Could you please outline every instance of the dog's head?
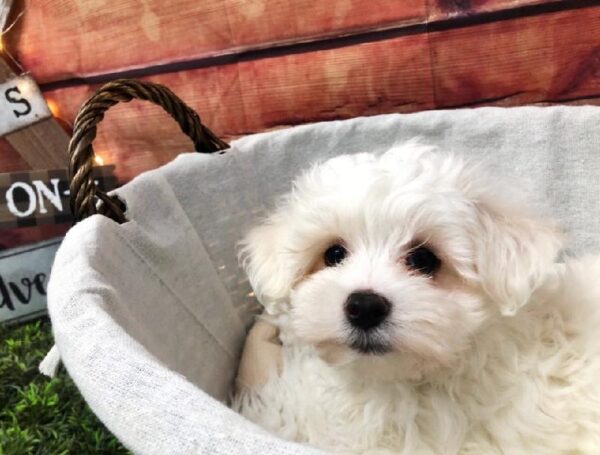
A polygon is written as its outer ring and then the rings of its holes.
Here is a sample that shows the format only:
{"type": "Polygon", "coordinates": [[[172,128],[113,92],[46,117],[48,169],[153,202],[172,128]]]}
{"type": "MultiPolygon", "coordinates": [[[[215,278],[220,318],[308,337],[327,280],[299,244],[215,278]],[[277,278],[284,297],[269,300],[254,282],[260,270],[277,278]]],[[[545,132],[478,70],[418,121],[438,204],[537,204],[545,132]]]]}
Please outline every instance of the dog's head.
{"type": "Polygon", "coordinates": [[[432,369],[451,365],[469,345],[472,336],[492,317],[511,317],[524,305],[551,267],[561,247],[562,237],[551,224],[536,218],[521,201],[521,195],[513,189],[498,183],[497,177],[460,158],[431,151],[417,143],[392,149],[381,157],[365,154],[338,157],[313,168],[300,177],[272,215],[261,225],[252,230],[243,242],[243,262],[256,294],[268,313],[284,317],[282,332],[316,346],[325,358],[351,360],[382,359],[396,362],[416,377],[432,369]]]}

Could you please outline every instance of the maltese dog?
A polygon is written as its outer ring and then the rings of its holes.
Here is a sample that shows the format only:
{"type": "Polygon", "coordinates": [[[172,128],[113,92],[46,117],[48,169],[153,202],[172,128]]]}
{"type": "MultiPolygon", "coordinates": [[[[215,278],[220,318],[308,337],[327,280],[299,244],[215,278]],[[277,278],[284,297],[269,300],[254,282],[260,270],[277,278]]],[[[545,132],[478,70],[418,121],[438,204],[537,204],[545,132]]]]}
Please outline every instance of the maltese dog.
{"type": "MultiPolygon", "coordinates": [[[[303,173],[270,216],[243,239],[241,257],[254,291],[265,310],[264,317],[278,332],[273,335],[281,345],[277,365],[256,384],[239,387],[233,406],[249,419],[280,436],[332,452],[347,454],[600,454],[600,257],[557,261],[565,240],[553,223],[537,215],[523,203],[523,194],[511,184],[503,183],[478,164],[413,143],[393,148],[381,156],[362,154],[336,157],[303,173]]],[[[264,361],[251,362],[257,369],[266,369],[264,361]]]]}

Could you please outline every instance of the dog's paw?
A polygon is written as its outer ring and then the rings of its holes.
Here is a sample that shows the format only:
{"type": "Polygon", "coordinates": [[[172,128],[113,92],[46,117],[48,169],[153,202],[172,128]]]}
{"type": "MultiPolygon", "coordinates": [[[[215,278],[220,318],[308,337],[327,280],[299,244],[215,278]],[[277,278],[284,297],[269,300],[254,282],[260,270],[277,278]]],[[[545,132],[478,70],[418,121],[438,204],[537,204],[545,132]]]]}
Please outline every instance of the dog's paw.
{"type": "Polygon", "coordinates": [[[260,318],[252,328],[247,337],[240,362],[236,384],[238,388],[244,388],[255,389],[260,387],[265,384],[272,375],[279,375],[282,367],[282,348],[278,338],[278,331],[276,327],[260,318]]]}

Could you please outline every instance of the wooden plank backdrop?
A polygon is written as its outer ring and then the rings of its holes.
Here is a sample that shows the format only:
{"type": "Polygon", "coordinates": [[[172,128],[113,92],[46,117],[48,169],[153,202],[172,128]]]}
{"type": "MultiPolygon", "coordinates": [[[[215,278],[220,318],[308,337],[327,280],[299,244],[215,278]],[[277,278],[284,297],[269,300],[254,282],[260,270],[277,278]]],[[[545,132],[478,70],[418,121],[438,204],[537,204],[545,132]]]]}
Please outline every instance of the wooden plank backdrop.
{"type": "Polygon", "coordinates": [[[31,70],[38,81],[43,82],[93,75],[150,65],[191,60],[209,56],[237,53],[249,49],[270,47],[287,42],[312,41],[329,36],[335,36],[425,21],[426,9],[424,0],[323,0],[184,0],[176,1],[154,0],[121,0],[110,3],[97,0],[62,1],[26,0],[24,4],[25,15],[11,43],[20,61],[31,70]]]}
{"type": "Polygon", "coordinates": [[[448,107],[479,104],[495,104],[509,106],[546,101],[558,102],[600,96],[600,7],[590,7],[485,24],[430,33],[436,107],[448,107]]]}
{"type": "MultiPolygon", "coordinates": [[[[526,7],[559,2],[559,0],[427,0],[428,19],[432,21],[462,17],[469,17],[489,13],[514,10],[515,9],[521,9],[526,7]]],[[[517,10],[514,14],[518,15],[527,13],[517,10]]]]}
{"type": "MultiPolygon", "coordinates": [[[[97,0],[26,0],[16,3],[24,13],[5,41],[7,48],[40,83],[46,98],[55,102],[57,115],[67,123],[72,122],[81,103],[103,83],[118,77],[135,77],[165,84],[199,112],[204,122],[219,135],[229,139],[256,132],[309,122],[385,113],[469,106],[563,103],[600,104],[600,1],[586,0],[347,0],[207,0],[203,1],[123,0],[112,2],[97,0]]],[[[178,153],[191,150],[191,145],[160,109],[137,101],[111,109],[100,127],[95,147],[106,164],[116,164],[116,175],[122,183],[143,171],[168,162],[178,153]]],[[[0,138],[0,172],[28,168],[22,159],[0,138]]],[[[1,232],[3,245],[28,242],[30,237],[45,237],[44,231],[34,229],[27,234],[1,232]]]]}
{"type": "Polygon", "coordinates": [[[9,172],[18,171],[26,169],[29,169],[29,165],[27,163],[12,147],[5,138],[0,138],[0,172],[9,172]]]}

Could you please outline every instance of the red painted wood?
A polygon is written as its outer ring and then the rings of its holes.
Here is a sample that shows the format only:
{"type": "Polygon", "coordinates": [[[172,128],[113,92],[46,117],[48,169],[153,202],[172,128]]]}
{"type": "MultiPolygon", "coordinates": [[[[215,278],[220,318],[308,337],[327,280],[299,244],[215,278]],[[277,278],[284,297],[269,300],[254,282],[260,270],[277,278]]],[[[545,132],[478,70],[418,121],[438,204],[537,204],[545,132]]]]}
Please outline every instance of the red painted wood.
{"type": "MultiPolygon", "coordinates": [[[[440,32],[410,36],[343,48],[284,56],[203,69],[154,76],[149,79],[169,86],[199,112],[205,123],[221,136],[228,137],[301,123],[391,112],[410,112],[439,107],[491,104],[512,106],[527,103],[567,101],[577,98],[592,98],[600,94],[597,64],[600,45],[600,8],[588,8],[502,21],[440,32]]],[[[191,150],[191,145],[160,109],[141,103],[133,103],[110,111],[100,128],[96,146],[106,162],[116,164],[118,177],[124,181],[141,172],[169,161],[180,151],[191,150]]],[[[72,120],[78,107],[91,93],[94,87],[81,86],[46,93],[58,102],[67,120],[72,120]]]]}
{"type": "Polygon", "coordinates": [[[12,147],[4,138],[0,138],[0,173],[24,170],[30,169],[30,167],[25,161],[12,147]]]}
{"type": "Polygon", "coordinates": [[[600,95],[600,6],[582,9],[502,21],[440,32],[430,34],[432,66],[434,72],[436,105],[440,107],[459,106],[490,101],[505,105],[515,105],[543,101],[559,102],[577,98],[586,98],[600,95]]]}
{"type": "Polygon", "coordinates": [[[554,3],[559,0],[427,0],[428,14],[429,20],[441,20],[462,17],[472,16],[483,13],[487,13],[513,9],[526,6],[554,3]]]}
{"type": "Polygon", "coordinates": [[[61,236],[65,234],[69,228],[71,224],[63,224],[61,225],[52,225],[18,228],[19,229],[0,230],[0,250],[22,246],[61,236]]]}
{"type": "Polygon", "coordinates": [[[40,83],[118,71],[172,62],[187,61],[208,56],[236,52],[250,48],[263,48],[287,42],[312,41],[325,37],[343,35],[367,29],[385,28],[394,25],[426,21],[425,0],[302,0],[182,0],[175,3],[162,0],[121,0],[115,3],[102,0],[24,0],[24,16],[9,36],[8,47],[40,83]]]}
{"type": "MultiPolygon", "coordinates": [[[[384,41],[324,51],[291,55],[242,63],[154,76],[146,79],[167,85],[197,111],[205,123],[219,135],[228,137],[311,121],[327,120],[388,112],[408,112],[433,108],[433,96],[426,35],[415,35],[384,41]]],[[[95,147],[106,163],[115,164],[119,180],[126,181],[138,173],[169,161],[179,152],[192,150],[190,142],[160,108],[141,102],[133,102],[126,105],[119,105],[108,112],[99,129],[95,147]]],[[[78,108],[96,87],[83,86],[46,92],[46,97],[57,101],[62,116],[69,120],[73,119],[78,108]]]]}

